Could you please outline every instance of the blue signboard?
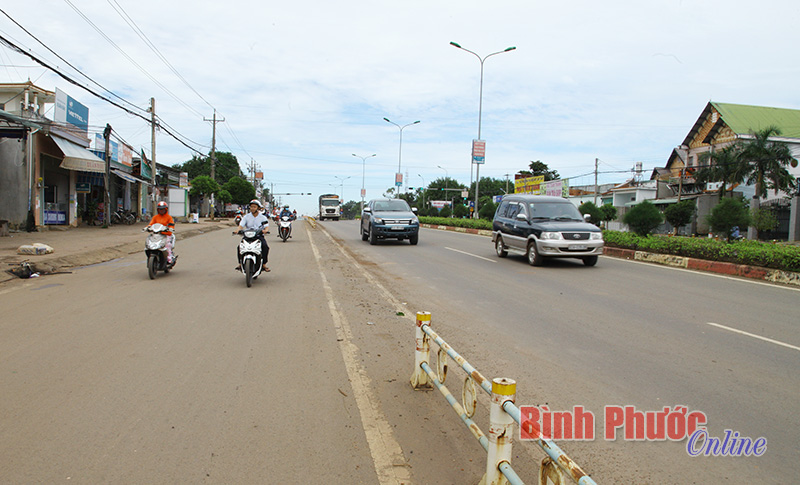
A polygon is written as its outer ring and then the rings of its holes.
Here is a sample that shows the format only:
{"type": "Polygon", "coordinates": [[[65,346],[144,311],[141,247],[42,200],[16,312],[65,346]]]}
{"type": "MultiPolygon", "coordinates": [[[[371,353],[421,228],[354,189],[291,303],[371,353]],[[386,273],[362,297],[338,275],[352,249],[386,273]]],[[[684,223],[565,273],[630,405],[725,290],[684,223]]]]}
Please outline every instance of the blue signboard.
{"type": "Polygon", "coordinates": [[[88,131],[89,115],[89,111],[88,107],[80,103],[69,96],[67,96],[67,114],[66,121],[71,124],[85,131],[88,131]]]}

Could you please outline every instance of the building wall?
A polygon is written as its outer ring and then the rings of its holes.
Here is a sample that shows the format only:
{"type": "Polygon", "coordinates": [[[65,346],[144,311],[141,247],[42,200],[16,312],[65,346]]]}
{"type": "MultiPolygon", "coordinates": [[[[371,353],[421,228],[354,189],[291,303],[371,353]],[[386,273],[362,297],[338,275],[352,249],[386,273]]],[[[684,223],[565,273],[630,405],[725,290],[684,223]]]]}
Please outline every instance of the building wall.
{"type": "Polygon", "coordinates": [[[27,219],[28,208],[27,204],[28,198],[28,183],[25,144],[24,139],[6,138],[0,138],[0,219],[9,221],[11,227],[23,227],[27,219]]]}

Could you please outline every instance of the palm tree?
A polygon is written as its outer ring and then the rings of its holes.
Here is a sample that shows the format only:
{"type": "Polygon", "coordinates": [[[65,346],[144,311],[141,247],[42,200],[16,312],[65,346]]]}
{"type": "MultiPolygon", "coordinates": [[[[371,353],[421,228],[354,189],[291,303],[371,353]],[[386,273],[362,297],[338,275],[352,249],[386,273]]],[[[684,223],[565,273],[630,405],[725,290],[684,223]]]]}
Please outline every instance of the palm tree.
{"type": "MultiPolygon", "coordinates": [[[[757,211],[759,207],[759,201],[761,197],[766,197],[769,189],[788,192],[794,187],[795,183],[793,178],[787,168],[794,160],[787,145],[782,142],[770,140],[771,137],[778,136],[782,133],[777,127],[771,126],[759,131],[752,132],[753,138],[742,143],[742,148],[737,157],[739,161],[735,175],[750,184],[755,184],[755,195],[753,199],[752,210],[757,211]]],[[[751,226],[748,232],[748,236],[757,239],[758,235],[757,229],[751,226]]]]}
{"type": "Polygon", "coordinates": [[[740,177],[739,162],[739,153],[741,150],[741,144],[735,143],[724,148],[716,152],[709,151],[701,154],[699,158],[701,166],[693,175],[697,183],[722,182],[719,191],[719,196],[721,200],[725,193],[727,184],[737,184],[742,182],[744,177],[740,177]]]}

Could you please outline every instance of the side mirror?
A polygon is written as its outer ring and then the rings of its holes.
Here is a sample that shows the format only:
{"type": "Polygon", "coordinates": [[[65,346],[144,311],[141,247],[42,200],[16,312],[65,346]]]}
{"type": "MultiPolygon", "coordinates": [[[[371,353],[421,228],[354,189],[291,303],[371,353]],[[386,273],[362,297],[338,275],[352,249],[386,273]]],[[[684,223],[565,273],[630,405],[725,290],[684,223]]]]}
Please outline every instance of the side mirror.
{"type": "Polygon", "coordinates": [[[589,223],[591,219],[591,215],[587,213],[588,214],[583,214],[583,218],[585,222],[589,223]]]}
{"type": "Polygon", "coordinates": [[[526,221],[527,223],[527,218],[526,214],[521,212],[522,213],[518,213],[515,217],[515,219],[521,221],[526,221]]]}
{"type": "Polygon", "coordinates": [[[371,213],[372,211],[370,207],[366,206],[365,206],[363,210],[366,213],[371,213]]]}
{"type": "Polygon", "coordinates": [[[412,212],[416,214],[418,211],[419,210],[415,207],[412,207],[412,212]]]}

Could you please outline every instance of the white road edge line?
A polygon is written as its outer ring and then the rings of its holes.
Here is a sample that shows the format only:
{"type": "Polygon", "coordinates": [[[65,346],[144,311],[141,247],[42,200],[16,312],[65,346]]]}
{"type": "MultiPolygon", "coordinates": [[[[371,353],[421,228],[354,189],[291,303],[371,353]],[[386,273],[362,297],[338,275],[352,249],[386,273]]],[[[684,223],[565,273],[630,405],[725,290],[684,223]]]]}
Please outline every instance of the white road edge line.
{"type": "Polygon", "coordinates": [[[758,335],[747,332],[729,327],[719,324],[711,322],[705,322],[709,325],[743,335],[744,335],[758,339],[771,343],[782,346],[792,349],[800,351],[800,347],[789,344],[776,340],[758,335]]]}
{"type": "MultiPolygon", "coordinates": [[[[339,343],[340,350],[352,388],[377,476],[380,484],[390,485],[411,484],[410,472],[405,464],[404,454],[392,431],[391,426],[380,408],[379,401],[372,391],[369,377],[357,358],[362,354],[354,343],[349,323],[344,314],[337,309],[332,289],[324,273],[319,252],[314,242],[311,231],[307,230],[309,240],[320,274],[339,343]]],[[[328,232],[322,231],[329,237],[328,232]]]]}
{"type": "Polygon", "coordinates": [[[487,261],[493,263],[497,263],[497,261],[480,256],[467,252],[452,248],[448,247],[445,247],[445,249],[463,254],[470,256],[487,261]]]}

